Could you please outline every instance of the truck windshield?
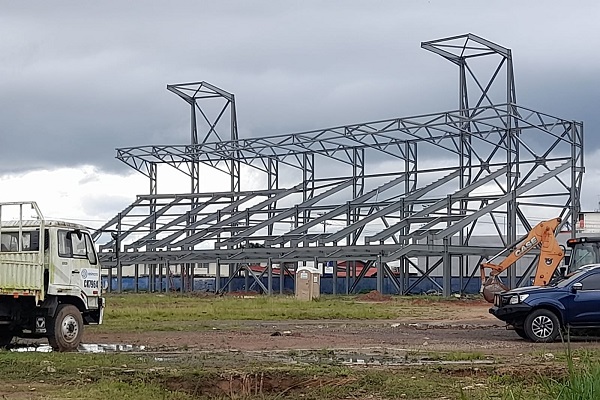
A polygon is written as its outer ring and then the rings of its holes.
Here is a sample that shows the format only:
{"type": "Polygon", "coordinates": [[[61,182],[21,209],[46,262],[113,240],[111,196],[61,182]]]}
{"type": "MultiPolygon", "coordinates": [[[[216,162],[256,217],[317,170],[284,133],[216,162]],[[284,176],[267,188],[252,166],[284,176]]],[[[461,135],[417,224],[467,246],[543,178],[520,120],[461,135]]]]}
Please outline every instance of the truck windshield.
{"type": "Polygon", "coordinates": [[[583,266],[591,264],[595,264],[600,262],[600,242],[588,242],[586,243],[579,243],[574,247],[572,251],[570,264],[568,269],[568,273],[574,272],[583,266]]]}

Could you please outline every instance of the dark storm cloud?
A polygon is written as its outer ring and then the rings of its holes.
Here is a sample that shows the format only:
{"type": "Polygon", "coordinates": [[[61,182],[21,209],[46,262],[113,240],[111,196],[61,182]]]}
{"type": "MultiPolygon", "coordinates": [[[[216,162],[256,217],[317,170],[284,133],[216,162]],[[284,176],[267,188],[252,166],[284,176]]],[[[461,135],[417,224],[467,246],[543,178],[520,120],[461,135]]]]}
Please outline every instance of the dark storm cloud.
{"type": "MultiPolygon", "coordinates": [[[[445,1],[365,2],[348,0],[328,2],[221,1],[67,2],[4,3],[0,19],[0,169],[0,174],[31,169],[92,164],[101,170],[126,169],[114,157],[116,147],[156,144],[186,144],[189,139],[189,112],[185,103],[165,89],[166,84],[205,80],[236,95],[240,137],[288,133],[337,125],[456,109],[456,66],[420,48],[421,41],[472,32],[513,50],[518,97],[526,105],[568,119],[584,120],[588,134],[599,121],[590,105],[598,99],[598,58],[588,49],[597,48],[600,35],[595,34],[599,6],[590,1],[570,7],[561,2],[544,2],[544,8],[516,1],[491,4],[473,1],[454,6],[445,1]]],[[[587,144],[597,147],[600,143],[587,136],[587,144]]]]}

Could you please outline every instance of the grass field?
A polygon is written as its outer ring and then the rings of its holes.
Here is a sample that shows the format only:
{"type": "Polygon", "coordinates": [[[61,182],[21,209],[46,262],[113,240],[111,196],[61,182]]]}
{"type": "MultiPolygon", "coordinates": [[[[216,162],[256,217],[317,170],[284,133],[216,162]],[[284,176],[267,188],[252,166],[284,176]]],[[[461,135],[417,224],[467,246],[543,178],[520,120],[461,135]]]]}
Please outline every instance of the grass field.
{"type": "Polygon", "coordinates": [[[300,301],[288,296],[258,296],[254,298],[247,298],[208,296],[202,297],[185,295],[128,294],[120,295],[113,294],[108,296],[107,303],[105,324],[98,328],[98,332],[138,331],[146,330],[150,326],[155,330],[197,330],[203,322],[213,321],[260,320],[266,321],[279,320],[318,320],[341,319],[361,320],[376,319],[388,319],[423,316],[428,304],[435,305],[428,310],[428,318],[434,319],[446,316],[451,308],[443,305],[463,300],[442,300],[438,297],[419,297],[418,301],[413,297],[393,297],[384,302],[361,301],[361,296],[325,296],[316,301],[308,302],[300,301]],[[181,323],[172,324],[176,321],[181,323]]]}

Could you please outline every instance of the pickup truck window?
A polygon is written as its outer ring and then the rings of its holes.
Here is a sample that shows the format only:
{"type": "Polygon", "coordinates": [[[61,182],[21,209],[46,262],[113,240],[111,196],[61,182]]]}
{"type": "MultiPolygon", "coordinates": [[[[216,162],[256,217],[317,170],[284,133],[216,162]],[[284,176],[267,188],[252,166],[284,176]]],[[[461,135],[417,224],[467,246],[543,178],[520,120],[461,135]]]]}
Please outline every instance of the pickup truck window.
{"type": "Polygon", "coordinates": [[[596,273],[585,278],[579,282],[583,285],[582,290],[600,290],[600,274],[596,273]]]}

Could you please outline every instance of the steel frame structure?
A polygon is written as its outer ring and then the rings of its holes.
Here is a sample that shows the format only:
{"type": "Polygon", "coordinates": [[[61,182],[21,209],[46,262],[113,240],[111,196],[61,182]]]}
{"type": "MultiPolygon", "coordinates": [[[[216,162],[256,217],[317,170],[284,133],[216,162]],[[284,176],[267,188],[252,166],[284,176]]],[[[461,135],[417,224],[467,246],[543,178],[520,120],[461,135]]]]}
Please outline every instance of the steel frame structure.
{"type": "MultiPolygon", "coordinates": [[[[117,149],[117,158],[150,179],[150,194],[142,196],[98,230],[95,236],[105,238],[104,232],[114,232],[107,240],[100,239],[101,261],[111,272],[125,265],[149,265],[162,271],[173,265],[181,265],[181,274],[193,277],[196,263],[230,264],[229,276],[243,274],[264,290],[272,294],[273,264],[290,269],[299,263],[319,264],[328,261],[346,261],[346,293],[363,277],[350,266],[357,260],[366,260],[377,269],[377,289],[382,292],[385,278],[390,280],[398,293],[408,293],[422,280],[431,280],[446,297],[452,293],[452,278],[459,278],[461,292],[484,258],[498,254],[541,219],[558,216],[574,227],[580,206],[580,192],[584,168],[582,123],[551,116],[517,104],[511,51],[475,35],[468,34],[421,43],[422,47],[458,65],[459,90],[457,110],[266,137],[238,138],[234,95],[205,82],[166,86],[191,106],[191,143],[187,145],[141,146],[117,149]],[[157,171],[159,165],[170,165],[191,178],[191,193],[158,194],[157,171]],[[230,192],[201,193],[200,163],[230,175],[230,192]],[[266,182],[261,190],[241,190],[242,170],[260,171],[266,182]],[[213,119],[199,102],[209,99],[225,102],[213,119]],[[497,246],[477,245],[475,237],[493,234],[497,239],[497,246]],[[260,275],[247,266],[258,262],[266,267],[260,275]],[[418,270],[417,282],[409,282],[409,267],[418,270]],[[400,265],[395,272],[387,264],[398,260],[400,265]],[[198,115],[205,124],[204,131],[198,128],[198,115]],[[442,276],[442,283],[432,280],[433,276],[442,276]],[[267,275],[266,285],[260,278],[267,275]]],[[[509,286],[519,284],[515,267],[508,272],[509,286]]],[[[333,263],[334,294],[337,286],[338,266],[333,263]]]]}

